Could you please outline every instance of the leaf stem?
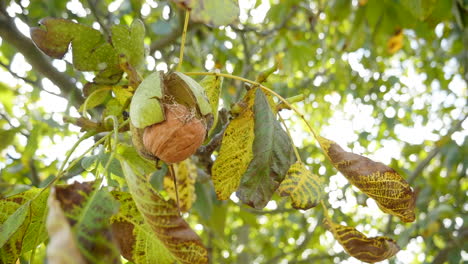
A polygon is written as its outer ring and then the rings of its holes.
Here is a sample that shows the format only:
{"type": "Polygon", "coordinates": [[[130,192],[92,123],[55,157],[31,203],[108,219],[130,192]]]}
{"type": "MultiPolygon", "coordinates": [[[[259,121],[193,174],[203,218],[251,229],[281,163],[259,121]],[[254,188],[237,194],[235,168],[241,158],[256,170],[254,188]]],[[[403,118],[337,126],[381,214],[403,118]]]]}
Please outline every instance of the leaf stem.
{"type": "Polygon", "coordinates": [[[292,148],[293,146],[294,153],[298,162],[303,163],[300,156],[296,146],[295,145],[289,129],[286,125],[285,121],[281,116],[279,113],[277,114],[281,122],[285,128],[286,132],[292,143],[292,148]]]}
{"type": "MultiPolygon", "coordinates": [[[[105,117],[105,120],[111,119],[113,120],[113,124],[114,130],[113,128],[114,140],[112,150],[112,151],[105,165],[104,169],[104,173],[106,173],[110,165],[112,160],[114,159],[117,147],[118,141],[118,136],[119,126],[117,117],[113,115],[105,117]]],[[[110,174],[108,174],[109,179],[107,180],[110,180],[110,174]]]]}
{"type": "Polygon", "coordinates": [[[180,53],[179,58],[179,62],[177,68],[178,71],[180,71],[183,61],[185,45],[187,32],[188,24],[190,15],[190,11],[188,10],[186,10],[185,15],[184,27],[183,29],[181,43],[180,53]]]}
{"type": "Polygon", "coordinates": [[[170,175],[171,176],[173,180],[175,193],[176,197],[176,202],[178,210],[179,216],[181,215],[180,209],[179,198],[178,187],[177,183],[176,174],[173,166],[175,165],[171,164],[167,167],[169,167],[169,171],[170,175]]]}

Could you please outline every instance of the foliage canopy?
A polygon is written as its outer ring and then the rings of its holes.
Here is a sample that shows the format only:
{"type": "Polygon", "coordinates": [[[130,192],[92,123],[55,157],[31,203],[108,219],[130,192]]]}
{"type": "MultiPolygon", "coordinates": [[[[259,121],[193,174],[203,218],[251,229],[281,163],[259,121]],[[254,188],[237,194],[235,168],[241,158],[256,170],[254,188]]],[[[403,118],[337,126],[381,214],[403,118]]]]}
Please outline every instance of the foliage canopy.
{"type": "Polygon", "coordinates": [[[460,263],[468,260],[467,236],[468,108],[468,2],[463,0],[374,0],[290,1],[250,0],[92,1],[64,0],[30,1],[0,0],[0,182],[0,264],[24,263],[116,263],[342,263],[349,261],[404,263],[460,263]],[[153,157],[140,139],[146,126],[165,121],[164,104],[169,100],[194,108],[194,115],[203,119],[207,129],[205,142],[188,160],[169,165],[153,157]]]}

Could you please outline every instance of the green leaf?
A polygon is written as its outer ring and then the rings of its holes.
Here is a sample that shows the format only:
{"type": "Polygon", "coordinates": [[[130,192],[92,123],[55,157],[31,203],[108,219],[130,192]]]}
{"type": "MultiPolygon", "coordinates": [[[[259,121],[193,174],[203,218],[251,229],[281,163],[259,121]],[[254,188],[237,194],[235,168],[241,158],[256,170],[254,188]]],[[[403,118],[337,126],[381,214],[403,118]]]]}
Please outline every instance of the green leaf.
{"type": "Polygon", "coordinates": [[[291,164],[295,161],[291,140],[278,121],[276,120],[265,95],[261,89],[256,89],[256,93],[254,109],[255,127],[255,138],[253,144],[253,159],[250,163],[246,172],[242,177],[239,189],[237,193],[238,197],[245,203],[255,208],[262,208],[267,204],[271,197],[283,180],[291,164]]]}
{"type": "Polygon", "coordinates": [[[121,86],[114,86],[112,89],[118,102],[123,106],[127,105],[127,102],[130,100],[133,95],[129,90],[124,88],[121,86]]]}
{"type": "MultiPolygon", "coordinates": [[[[110,162],[108,169],[108,173],[109,172],[119,177],[124,178],[124,175],[119,161],[115,158],[113,158],[110,162]]],[[[110,153],[104,153],[100,155],[99,154],[100,164],[104,169],[111,155],[110,153]]]]}
{"type": "Polygon", "coordinates": [[[42,189],[34,188],[25,192],[17,194],[7,198],[0,200],[0,263],[6,264],[15,263],[19,256],[23,253],[31,250],[44,241],[47,236],[45,228],[44,217],[47,211],[46,202],[49,191],[44,191],[41,195],[37,196],[42,189]]]}
{"type": "MultiPolygon", "coordinates": [[[[213,75],[207,75],[205,78],[200,81],[200,85],[205,89],[206,95],[211,106],[211,111],[213,115],[214,120],[211,128],[208,134],[208,136],[212,134],[213,131],[216,127],[218,116],[218,110],[219,100],[223,79],[223,78],[219,76],[213,75]]],[[[216,71],[219,72],[219,70],[216,71]]]]}
{"type": "Polygon", "coordinates": [[[164,188],[164,184],[163,186],[165,176],[168,175],[168,167],[166,163],[163,163],[161,167],[158,170],[151,174],[150,179],[149,177],[149,182],[154,189],[158,191],[162,191],[164,188]]]}
{"type": "Polygon", "coordinates": [[[119,55],[124,54],[132,66],[138,69],[142,67],[144,63],[144,45],[145,29],[144,25],[142,21],[138,19],[135,19],[129,28],[123,25],[116,25],[111,28],[112,36],[112,43],[119,55]]]}
{"type": "Polygon", "coordinates": [[[121,77],[122,71],[119,67],[118,55],[116,51],[100,32],[90,27],[73,22],[68,20],[55,18],[45,18],[40,21],[41,27],[31,28],[31,37],[34,42],[43,52],[52,57],[61,59],[68,50],[70,43],[72,48],[73,64],[76,69],[82,71],[94,71],[99,73],[94,80],[98,83],[116,83],[121,77]]]}
{"type": "Polygon", "coordinates": [[[104,87],[92,92],[87,98],[85,102],[80,106],[79,110],[81,113],[84,109],[84,108],[86,104],[86,110],[88,110],[96,107],[102,104],[107,100],[109,95],[110,95],[111,88],[109,87],[104,87]]]}
{"type": "Polygon", "coordinates": [[[164,120],[165,118],[162,105],[160,101],[163,97],[162,88],[162,81],[159,72],[154,72],[146,77],[141,83],[138,87],[132,99],[130,106],[130,115],[131,121],[134,126],[138,128],[144,128],[151,125],[158,123],[164,120]]]}
{"type": "Polygon", "coordinates": [[[150,185],[143,174],[136,174],[133,169],[134,165],[130,166],[126,160],[122,158],[121,163],[128,185],[131,194],[139,211],[155,236],[162,241],[164,245],[179,262],[184,263],[208,263],[207,250],[203,245],[200,238],[180,216],[176,205],[172,202],[165,201],[150,185]]]}
{"type": "Polygon", "coordinates": [[[74,184],[65,186],[55,186],[56,199],[60,204],[69,223],[72,228],[73,234],[76,239],[79,250],[88,263],[120,263],[120,254],[115,242],[112,238],[109,219],[118,211],[119,204],[113,198],[107,190],[103,189],[97,189],[92,182],[81,183],[75,182],[74,184]]]}
{"type": "Polygon", "coordinates": [[[324,194],[323,189],[320,178],[316,175],[310,172],[305,166],[302,162],[295,162],[289,169],[285,178],[278,189],[281,196],[290,196],[291,198],[293,207],[297,209],[301,209],[306,210],[316,206],[320,201],[324,194]]]}
{"type": "Polygon", "coordinates": [[[122,254],[126,259],[136,263],[158,263],[163,264],[168,263],[174,263],[175,259],[170,252],[164,245],[161,240],[150,231],[151,227],[145,222],[143,217],[138,210],[130,193],[117,191],[113,191],[112,195],[120,204],[119,212],[111,218],[113,234],[118,242],[119,247],[122,254]]]}
{"type": "Polygon", "coordinates": [[[132,164],[133,168],[137,170],[137,173],[145,174],[150,174],[154,172],[155,170],[154,162],[152,162],[141,157],[133,146],[123,144],[119,144],[117,148],[118,157],[121,161],[121,159],[125,159],[128,163],[132,164]]]}
{"type": "Polygon", "coordinates": [[[82,168],[86,170],[87,171],[92,171],[96,168],[99,157],[99,155],[94,155],[85,157],[81,160],[81,164],[82,168]]]}
{"type": "Polygon", "coordinates": [[[17,209],[6,221],[1,224],[0,229],[0,248],[3,247],[8,240],[18,229],[23,223],[25,221],[30,205],[30,201],[28,201],[17,209]]]}
{"type": "Polygon", "coordinates": [[[253,108],[255,91],[253,89],[248,91],[241,104],[245,106],[237,117],[231,120],[224,133],[219,154],[214,163],[212,169],[212,179],[218,199],[223,200],[229,199],[230,195],[237,190],[241,180],[242,175],[246,172],[248,167],[254,156],[252,148],[254,140],[254,120],[252,106],[253,108]]]}

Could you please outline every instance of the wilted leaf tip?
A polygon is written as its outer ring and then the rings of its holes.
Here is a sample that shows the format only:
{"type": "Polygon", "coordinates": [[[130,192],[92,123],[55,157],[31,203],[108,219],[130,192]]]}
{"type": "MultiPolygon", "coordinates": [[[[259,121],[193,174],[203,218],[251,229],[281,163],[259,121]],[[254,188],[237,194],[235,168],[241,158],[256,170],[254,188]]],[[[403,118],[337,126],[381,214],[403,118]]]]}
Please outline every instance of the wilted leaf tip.
{"type": "Polygon", "coordinates": [[[399,217],[404,222],[413,222],[415,219],[415,212],[414,214],[416,195],[404,178],[391,168],[379,162],[373,161],[367,158],[344,150],[336,143],[323,137],[319,137],[319,143],[327,157],[338,170],[354,185],[367,195],[375,200],[381,210],[385,212],[399,217]]]}
{"type": "Polygon", "coordinates": [[[352,256],[364,262],[373,263],[385,260],[394,256],[400,249],[400,248],[392,238],[382,236],[369,238],[354,228],[337,224],[325,219],[323,223],[326,229],[330,231],[338,242],[342,245],[346,252],[352,256]]]}

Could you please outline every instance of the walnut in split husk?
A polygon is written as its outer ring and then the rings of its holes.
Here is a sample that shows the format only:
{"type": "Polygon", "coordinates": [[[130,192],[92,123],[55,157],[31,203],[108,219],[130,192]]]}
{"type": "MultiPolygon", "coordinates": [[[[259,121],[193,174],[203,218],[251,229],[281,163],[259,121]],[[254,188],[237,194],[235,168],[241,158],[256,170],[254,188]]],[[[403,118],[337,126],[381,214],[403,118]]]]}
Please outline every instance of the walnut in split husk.
{"type": "Polygon", "coordinates": [[[167,75],[156,73],[149,75],[140,85],[136,91],[130,106],[130,111],[132,138],[135,146],[141,155],[150,159],[159,159],[170,164],[182,161],[192,155],[204,141],[212,119],[211,108],[202,88],[196,81],[181,73],[175,72],[167,75]]]}

